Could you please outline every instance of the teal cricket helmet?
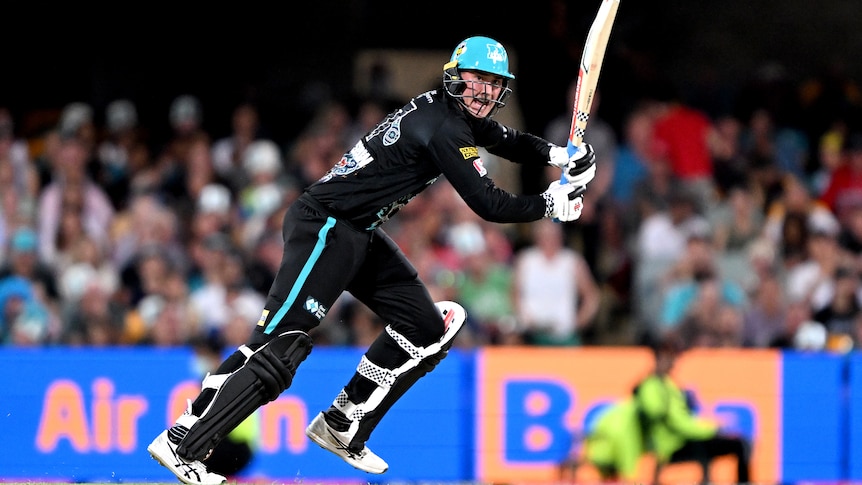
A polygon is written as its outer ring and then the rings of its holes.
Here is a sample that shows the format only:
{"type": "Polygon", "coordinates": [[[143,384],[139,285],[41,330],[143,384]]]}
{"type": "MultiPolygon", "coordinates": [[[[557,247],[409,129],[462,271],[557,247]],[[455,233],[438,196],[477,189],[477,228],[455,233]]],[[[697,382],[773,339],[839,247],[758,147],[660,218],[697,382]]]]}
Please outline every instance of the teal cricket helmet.
{"type": "Polygon", "coordinates": [[[454,67],[460,70],[472,70],[484,72],[500,76],[510,80],[516,78],[509,70],[509,58],[506,50],[501,43],[488,37],[477,36],[466,39],[459,43],[453,52],[447,67],[454,67]],[[454,62],[455,66],[449,66],[454,62]]]}
{"type": "Polygon", "coordinates": [[[465,106],[463,93],[466,85],[460,74],[461,71],[476,71],[499,76],[503,79],[503,89],[498,99],[489,101],[494,103],[494,108],[489,116],[493,115],[500,108],[505,107],[505,101],[511,92],[511,88],[507,85],[516,77],[509,71],[509,59],[507,51],[501,43],[491,38],[482,36],[474,36],[461,41],[453,52],[448,63],[443,66],[444,75],[443,82],[446,92],[465,106]]]}

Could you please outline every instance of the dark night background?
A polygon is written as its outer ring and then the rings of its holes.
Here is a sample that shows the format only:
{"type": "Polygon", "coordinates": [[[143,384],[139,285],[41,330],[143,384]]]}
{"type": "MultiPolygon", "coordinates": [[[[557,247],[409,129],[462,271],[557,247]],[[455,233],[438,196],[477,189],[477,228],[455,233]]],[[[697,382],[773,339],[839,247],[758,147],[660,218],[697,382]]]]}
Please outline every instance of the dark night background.
{"type": "MultiPolygon", "coordinates": [[[[480,34],[498,38],[518,57],[516,88],[526,129],[540,133],[548,119],[559,113],[567,84],[576,74],[581,45],[600,1],[540,0],[525,2],[428,2],[340,1],[204,4],[199,6],[134,2],[104,6],[74,4],[9,7],[2,32],[3,58],[0,70],[0,105],[10,106],[19,123],[18,130],[33,130],[48,116],[74,100],[91,104],[98,119],[108,102],[124,96],[136,102],[142,123],[155,131],[166,130],[168,105],[176,95],[190,93],[203,100],[205,127],[216,137],[227,132],[230,109],[241,99],[258,101],[264,122],[274,138],[288,139],[309,120],[309,93],[349,100],[352,95],[352,61],[362,48],[389,48],[450,50],[464,37],[480,34]]],[[[615,124],[638,97],[654,89],[671,87],[688,101],[714,114],[746,110],[749,100],[777,105],[789,120],[797,115],[786,100],[801,82],[834,71],[858,80],[862,45],[858,31],[862,2],[855,0],[812,2],[808,0],[622,0],[602,76],[602,114],[615,124]],[[757,81],[771,62],[783,67],[782,89],[757,92],[757,81]]]]}

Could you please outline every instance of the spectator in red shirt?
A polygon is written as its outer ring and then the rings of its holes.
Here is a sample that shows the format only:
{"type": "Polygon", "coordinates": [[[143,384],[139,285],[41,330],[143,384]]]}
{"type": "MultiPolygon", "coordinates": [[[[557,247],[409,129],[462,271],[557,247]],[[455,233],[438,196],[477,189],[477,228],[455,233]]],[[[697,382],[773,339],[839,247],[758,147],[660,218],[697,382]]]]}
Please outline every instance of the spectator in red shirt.
{"type": "Polygon", "coordinates": [[[654,137],[664,156],[670,165],[673,174],[703,197],[704,208],[711,202],[715,189],[713,181],[713,167],[710,140],[714,132],[713,122],[705,113],[687,105],[672,96],[659,96],[657,107],[657,116],[654,127],[654,137]]]}
{"type": "Polygon", "coordinates": [[[862,200],[862,132],[854,132],[847,137],[844,146],[844,160],[831,175],[820,200],[827,205],[840,218],[846,210],[862,200]]]}

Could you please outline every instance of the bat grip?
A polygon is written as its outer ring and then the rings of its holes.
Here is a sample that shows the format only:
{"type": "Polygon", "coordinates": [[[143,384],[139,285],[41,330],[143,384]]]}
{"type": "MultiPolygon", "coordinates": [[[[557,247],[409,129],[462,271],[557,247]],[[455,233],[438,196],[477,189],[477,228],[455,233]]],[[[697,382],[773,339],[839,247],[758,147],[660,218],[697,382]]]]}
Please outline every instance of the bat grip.
{"type": "MultiPolygon", "coordinates": [[[[567,142],[567,153],[570,158],[576,154],[578,150],[578,146],[574,145],[573,141],[570,138],[567,142]]],[[[581,186],[574,192],[572,196],[573,198],[582,195],[586,190],[586,186],[581,186]]],[[[560,181],[563,184],[567,183],[566,171],[565,167],[562,171],[560,181]]]]}

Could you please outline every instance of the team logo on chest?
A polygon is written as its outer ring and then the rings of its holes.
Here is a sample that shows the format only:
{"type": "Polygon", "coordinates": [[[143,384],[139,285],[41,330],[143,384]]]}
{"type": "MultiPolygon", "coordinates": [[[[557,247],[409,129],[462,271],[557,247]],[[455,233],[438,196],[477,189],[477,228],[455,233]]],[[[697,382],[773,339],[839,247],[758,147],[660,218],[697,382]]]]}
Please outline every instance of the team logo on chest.
{"type": "Polygon", "coordinates": [[[326,181],[337,176],[345,176],[371,163],[374,159],[361,141],[360,141],[335,164],[325,176],[321,178],[321,181],[326,181]]]}

